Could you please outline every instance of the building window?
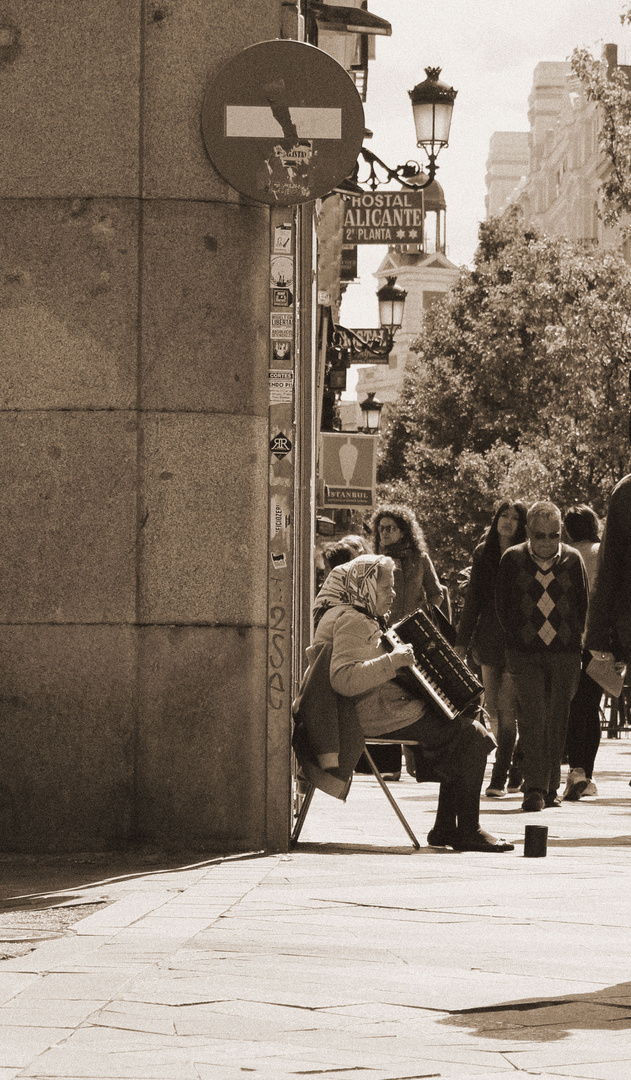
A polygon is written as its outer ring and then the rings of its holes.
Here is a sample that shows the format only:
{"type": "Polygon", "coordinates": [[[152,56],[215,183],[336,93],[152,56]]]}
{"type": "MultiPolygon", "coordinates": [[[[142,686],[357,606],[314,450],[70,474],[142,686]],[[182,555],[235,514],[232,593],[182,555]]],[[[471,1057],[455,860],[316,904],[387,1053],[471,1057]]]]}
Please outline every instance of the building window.
{"type": "Polygon", "coordinates": [[[443,291],[436,291],[438,290],[431,291],[427,290],[422,292],[422,305],[423,311],[428,311],[439,303],[445,300],[447,294],[443,291]]]}

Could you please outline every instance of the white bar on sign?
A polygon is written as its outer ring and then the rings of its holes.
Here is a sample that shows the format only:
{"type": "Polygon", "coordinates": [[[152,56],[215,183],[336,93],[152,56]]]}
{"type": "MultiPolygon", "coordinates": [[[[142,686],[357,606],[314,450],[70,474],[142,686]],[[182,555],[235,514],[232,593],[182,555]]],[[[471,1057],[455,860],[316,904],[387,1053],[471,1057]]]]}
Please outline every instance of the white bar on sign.
{"type": "MultiPolygon", "coordinates": [[[[282,127],[275,118],[269,106],[248,106],[226,105],[225,133],[226,137],[254,138],[283,138],[284,134],[282,127]]],[[[289,107],[289,113],[300,139],[329,139],[340,140],[342,136],[342,110],[338,108],[323,108],[289,107]]]]}

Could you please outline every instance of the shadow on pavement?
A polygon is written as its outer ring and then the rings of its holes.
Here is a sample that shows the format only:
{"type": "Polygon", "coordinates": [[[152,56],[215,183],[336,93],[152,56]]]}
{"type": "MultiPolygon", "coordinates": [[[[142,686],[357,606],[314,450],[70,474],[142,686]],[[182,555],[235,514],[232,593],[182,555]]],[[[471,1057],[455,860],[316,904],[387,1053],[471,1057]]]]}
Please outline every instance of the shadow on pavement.
{"type": "Polygon", "coordinates": [[[372,844],[333,842],[324,842],[306,841],[297,843],[291,852],[322,854],[330,855],[335,854],[351,855],[358,854],[384,854],[417,856],[421,855],[448,856],[455,856],[461,853],[445,848],[440,849],[427,846],[416,849],[409,845],[396,846],[392,845],[383,846],[372,844]]]}
{"type": "Polygon", "coordinates": [[[0,913],[21,910],[38,910],[55,906],[84,895],[94,888],[106,893],[108,885],[134,878],[175,872],[231,861],[264,857],[263,851],[231,854],[213,854],[206,852],[167,852],[146,848],[130,848],[119,852],[32,856],[0,854],[0,913]]]}
{"type": "Polygon", "coordinates": [[[545,999],[530,999],[484,1007],[453,1011],[447,1018],[437,1021],[442,1024],[468,1027],[481,1037],[521,1039],[531,1041],[555,1041],[563,1039],[573,1030],[620,1030],[631,1028],[631,983],[627,982],[590,993],[545,999]]]}

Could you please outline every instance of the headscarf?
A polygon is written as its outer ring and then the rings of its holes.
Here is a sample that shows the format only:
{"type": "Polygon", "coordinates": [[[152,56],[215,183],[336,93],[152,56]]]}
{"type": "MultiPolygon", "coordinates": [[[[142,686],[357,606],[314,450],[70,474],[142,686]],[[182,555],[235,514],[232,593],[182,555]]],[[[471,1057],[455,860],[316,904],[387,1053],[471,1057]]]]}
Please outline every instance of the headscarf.
{"type": "Polygon", "coordinates": [[[384,561],[384,556],[368,555],[361,555],[346,565],[347,571],[346,589],[348,593],[350,604],[365,611],[370,617],[377,618],[376,609],[379,567],[384,561]]]}
{"type": "Polygon", "coordinates": [[[328,608],[340,605],[351,605],[363,611],[371,617],[377,618],[376,609],[379,566],[385,562],[384,556],[364,554],[349,562],[336,567],[331,571],[319,592],[315,602],[313,612],[315,626],[328,608]]]}
{"type": "Polygon", "coordinates": [[[316,597],[313,609],[314,624],[317,625],[324,612],[331,607],[350,603],[349,595],[346,586],[347,573],[350,562],[334,567],[329,573],[316,597]]]}

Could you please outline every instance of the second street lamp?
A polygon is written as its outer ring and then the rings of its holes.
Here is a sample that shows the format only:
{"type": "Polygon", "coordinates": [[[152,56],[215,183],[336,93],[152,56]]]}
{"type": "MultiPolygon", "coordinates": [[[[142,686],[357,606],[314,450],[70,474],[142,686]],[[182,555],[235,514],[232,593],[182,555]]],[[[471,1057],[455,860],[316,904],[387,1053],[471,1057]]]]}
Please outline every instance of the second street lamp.
{"type": "Polygon", "coordinates": [[[388,329],[391,340],[391,348],[395,332],[402,326],[404,306],[407,295],[405,290],[396,287],[396,276],[386,277],[386,283],[377,292],[380,324],[383,329],[388,329]]]}
{"type": "Polygon", "coordinates": [[[387,362],[393,347],[395,334],[402,324],[404,307],[407,294],[405,290],[396,287],[396,277],[386,278],[386,284],[377,291],[380,327],[372,329],[352,330],[338,324],[334,326],[334,347],[345,351],[348,359],[348,363],[364,363],[387,362]]]}

